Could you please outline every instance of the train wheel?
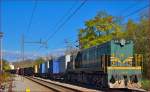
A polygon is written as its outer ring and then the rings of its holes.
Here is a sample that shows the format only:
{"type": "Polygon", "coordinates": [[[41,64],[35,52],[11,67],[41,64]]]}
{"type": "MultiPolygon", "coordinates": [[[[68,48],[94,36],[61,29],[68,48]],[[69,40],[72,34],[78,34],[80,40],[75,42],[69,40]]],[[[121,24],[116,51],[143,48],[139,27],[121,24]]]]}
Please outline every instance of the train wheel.
{"type": "Polygon", "coordinates": [[[97,88],[102,89],[103,87],[103,86],[102,82],[97,82],[97,88]]]}

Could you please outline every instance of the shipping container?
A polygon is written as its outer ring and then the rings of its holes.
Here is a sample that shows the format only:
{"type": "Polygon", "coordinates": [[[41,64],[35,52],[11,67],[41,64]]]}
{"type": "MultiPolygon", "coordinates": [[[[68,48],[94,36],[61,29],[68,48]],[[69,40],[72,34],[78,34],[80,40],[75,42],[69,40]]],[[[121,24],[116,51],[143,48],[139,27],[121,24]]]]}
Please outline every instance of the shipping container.
{"type": "Polygon", "coordinates": [[[36,64],[38,65],[34,65],[34,76],[38,77],[40,72],[40,68],[39,70],[40,65],[36,64]]]}
{"type": "Polygon", "coordinates": [[[41,64],[40,65],[40,73],[43,74],[41,73],[46,73],[46,69],[45,65],[46,67],[45,62],[41,64]]]}
{"type": "Polygon", "coordinates": [[[68,64],[71,60],[71,55],[69,54],[68,53],[65,57],[65,71],[67,69],[68,65],[68,64]]]}
{"type": "Polygon", "coordinates": [[[49,65],[49,61],[46,61],[45,64],[45,73],[48,73],[49,65]]]}
{"type": "Polygon", "coordinates": [[[40,68],[40,63],[38,66],[38,74],[40,74],[41,73],[40,68]]]}
{"type": "Polygon", "coordinates": [[[39,69],[38,65],[34,65],[34,72],[35,74],[38,73],[39,69]]]}
{"type": "Polygon", "coordinates": [[[66,65],[65,60],[65,56],[60,56],[62,57],[56,58],[54,59],[49,61],[49,72],[53,74],[55,74],[64,73],[66,68],[65,67],[66,65]]]}
{"type": "Polygon", "coordinates": [[[49,62],[49,72],[53,74],[54,73],[59,73],[59,68],[58,61],[56,60],[52,60],[50,61],[49,62]]]}

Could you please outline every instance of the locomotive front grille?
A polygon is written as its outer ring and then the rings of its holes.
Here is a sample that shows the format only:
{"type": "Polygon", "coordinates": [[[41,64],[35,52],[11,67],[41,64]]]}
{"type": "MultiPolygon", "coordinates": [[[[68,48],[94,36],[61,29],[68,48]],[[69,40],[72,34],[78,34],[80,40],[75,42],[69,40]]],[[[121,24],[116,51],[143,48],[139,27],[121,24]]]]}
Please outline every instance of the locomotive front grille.
{"type": "Polygon", "coordinates": [[[132,85],[139,85],[136,87],[140,87],[142,75],[141,72],[141,68],[140,66],[136,67],[122,67],[112,66],[107,68],[108,74],[108,82],[110,87],[113,88],[121,88],[130,87],[132,85]],[[120,86],[121,85],[123,86],[120,86]]]}

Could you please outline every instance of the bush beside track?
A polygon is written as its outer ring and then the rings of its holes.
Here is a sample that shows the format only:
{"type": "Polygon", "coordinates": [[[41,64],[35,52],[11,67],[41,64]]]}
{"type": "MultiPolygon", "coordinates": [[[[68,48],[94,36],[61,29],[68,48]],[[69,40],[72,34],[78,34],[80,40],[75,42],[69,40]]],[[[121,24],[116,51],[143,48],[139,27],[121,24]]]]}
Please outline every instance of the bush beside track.
{"type": "Polygon", "coordinates": [[[9,86],[10,84],[11,78],[14,76],[8,73],[4,72],[2,73],[0,73],[0,90],[5,90],[6,86],[9,86]]]}
{"type": "Polygon", "coordinates": [[[150,91],[150,80],[146,79],[143,79],[141,85],[142,83],[142,88],[148,91],[150,91]]]}

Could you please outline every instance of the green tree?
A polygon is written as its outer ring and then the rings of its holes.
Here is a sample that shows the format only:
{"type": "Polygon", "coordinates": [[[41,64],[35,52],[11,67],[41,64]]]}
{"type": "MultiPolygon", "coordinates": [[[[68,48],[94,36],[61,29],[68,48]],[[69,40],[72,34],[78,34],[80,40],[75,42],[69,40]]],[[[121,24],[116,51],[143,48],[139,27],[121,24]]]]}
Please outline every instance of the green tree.
{"type": "Polygon", "coordinates": [[[79,40],[79,44],[81,49],[88,48],[92,46],[94,46],[98,44],[101,44],[112,39],[114,37],[118,38],[122,34],[120,30],[121,30],[121,27],[114,21],[115,17],[112,16],[107,14],[105,11],[102,11],[98,13],[97,16],[92,19],[89,20],[85,22],[85,26],[84,30],[83,28],[79,30],[78,36],[79,40]]]}
{"type": "MultiPolygon", "coordinates": [[[[106,35],[109,35],[109,31],[113,28],[113,23],[112,18],[114,17],[110,16],[102,17],[96,16],[94,20],[95,20],[96,24],[95,22],[96,25],[95,25],[97,29],[97,31],[104,32],[105,32],[106,35]]],[[[115,27],[115,26],[114,25],[114,27],[115,27]]]]}
{"type": "Polygon", "coordinates": [[[9,64],[7,60],[3,60],[3,70],[6,71],[4,70],[9,70],[10,68],[9,64]]]}

